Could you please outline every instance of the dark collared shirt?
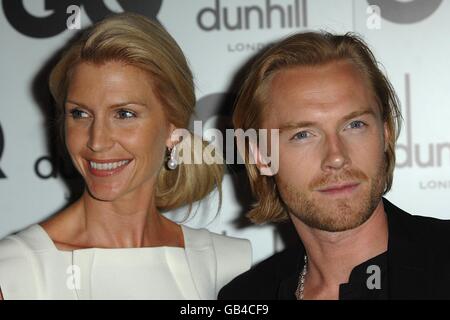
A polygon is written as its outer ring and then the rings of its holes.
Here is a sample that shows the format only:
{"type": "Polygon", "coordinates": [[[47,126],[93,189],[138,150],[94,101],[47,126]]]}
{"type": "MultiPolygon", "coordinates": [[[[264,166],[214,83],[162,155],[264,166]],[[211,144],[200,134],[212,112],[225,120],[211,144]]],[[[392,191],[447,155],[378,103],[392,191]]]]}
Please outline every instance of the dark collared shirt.
{"type": "MultiPolygon", "coordinates": [[[[387,267],[388,255],[387,251],[368,260],[353,268],[350,274],[349,281],[348,283],[341,284],[339,288],[339,300],[385,300],[389,298],[388,293],[388,272],[387,267]]],[[[289,276],[280,286],[278,298],[284,300],[295,300],[295,290],[297,290],[299,270],[303,270],[303,259],[298,258],[297,271],[289,276]]]]}
{"type": "MultiPolygon", "coordinates": [[[[389,237],[387,253],[371,259],[352,271],[350,279],[350,292],[343,290],[340,298],[362,299],[366,298],[375,299],[450,299],[450,243],[449,239],[450,229],[450,221],[418,216],[413,216],[402,210],[383,198],[383,202],[388,220],[389,237]],[[380,266],[381,280],[381,289],[369,289],[364,287],[371,276],[375,273],[367,274],[367,267],[372,264],[380,266]]],[[[219,298],[226,300],[232,299],[239,300],[260,299],[258,300],[279,299],[286,300],[295,299],[295,291],[298,284],[299,274],[303,267],[303,259],[305,251],[301,243],[294,247],[288,248],[266,259],[250,270],[239,276],[220,290],[219,298]]]]}
{"type": "Polygon", "coordinates": [[[339,294],[339,300],[384,300],[388,299],[387,252],[383,253],[370,259],[355,267],[352,271],[349,278],[349,282],[340,285],[339,294]]]}

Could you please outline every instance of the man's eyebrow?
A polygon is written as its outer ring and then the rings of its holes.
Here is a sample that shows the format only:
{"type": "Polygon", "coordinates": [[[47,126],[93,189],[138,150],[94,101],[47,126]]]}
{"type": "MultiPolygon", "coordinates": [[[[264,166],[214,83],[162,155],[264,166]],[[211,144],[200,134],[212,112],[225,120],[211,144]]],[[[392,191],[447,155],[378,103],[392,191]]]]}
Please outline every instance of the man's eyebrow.
{"type": "MultiPolygon", "coordinates": [[[[279,131],[281,134],[281,132],[294,129],[304,127],[316,126],[319,123],[312,121],[307,121],[291,122],[291,121],[283,124],[279,127],[279,131]]],[[[341,122],[345,122],[353,118],[354,118],[365,115],[370,115],[374,117],[376,117],[376,115],[372,108],[366,108],[365,109],[352,112],[343,117],[340,121],[341,122]]]]}
{"type": "Polygon", "coordinates": [[[282,125],[279,127],[279,131],[280,133],[284,131],[290,130],[303,127],[315,126],[317,123],[318,122],[308,121],[300,121],[298,122],[287,122],[282,125]]]}
{"type": "Polygon", "coordinates": [[[361,110],[352,112],[344,117],[343,117],[341,121],[344,122],[345,122],[351,119],[365,115],[369,115],[375,117],[377,116],[372,108],[366,108],[361,110]]]}

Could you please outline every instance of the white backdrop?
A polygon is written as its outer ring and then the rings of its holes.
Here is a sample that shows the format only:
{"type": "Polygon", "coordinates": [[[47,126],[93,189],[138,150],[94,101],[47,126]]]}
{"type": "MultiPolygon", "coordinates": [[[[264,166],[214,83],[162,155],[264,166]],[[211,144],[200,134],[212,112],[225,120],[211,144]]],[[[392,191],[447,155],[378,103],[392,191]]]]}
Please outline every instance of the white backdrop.
{"type": "MultiPolygon", "coordinates": [[[[177,40],[187,56],[195,77],[198,102],[198,117],[210,127],[229,119],[231,105],[226,98],[238,71],[259,48],[281,37],[300,31],[321,29],[341,33],[352,31],[359,33],[369,44],[384,67],[400,98],[405,119],[402,133],[399,140],[398,159],[393,188],[387,198],[411,213],[449,219],[450,215],[450,54],[450,1],[446,0],[192,0],[110,0],[3,0],[0,12],[0,98],[0,237],[42,220],[57,211],[67,203],[69,188],[60,175],[54,177],[50,160],[52,147],[48,137],[46,111],[51,108],[45,78],[56,52],[79,30],[69,30],[66,25],[67,20],[74,22],[73,11],[66,12],[68,5],[77,4],[80,8],[80,27],[85,28],[108,12],[135,11],[159,20],[177,40]]],[[[216,199],[215,195],[198,207],[197,215],[187,223],[192,226],[207,227],[214,231],[251,239],[256,263],[284,246],[274,226],[252,226],[242,218],[249,199],[243,168],[233,168],[234,174],[227,174],[223,183],[223,205],[219,215],[214,220],[216,199]]],[[[170,214],[173,218],[184,209],[170,214]]]]}

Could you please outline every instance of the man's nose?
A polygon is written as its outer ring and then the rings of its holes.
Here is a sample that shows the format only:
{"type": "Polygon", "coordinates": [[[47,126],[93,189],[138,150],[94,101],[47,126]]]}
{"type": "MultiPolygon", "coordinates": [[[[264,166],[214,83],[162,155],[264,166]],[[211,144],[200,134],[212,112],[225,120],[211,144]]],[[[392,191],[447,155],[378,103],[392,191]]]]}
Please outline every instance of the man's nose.
{"type": "Polygon", "coordinates": [[[322,169],[325,171],[330,171],[337,170],[341,169],[350,164],[350,160],[348,152],[347,147],[338,134],[334,134],[326,137],[324,144],[324,154],[322,162],[322,169]]]}

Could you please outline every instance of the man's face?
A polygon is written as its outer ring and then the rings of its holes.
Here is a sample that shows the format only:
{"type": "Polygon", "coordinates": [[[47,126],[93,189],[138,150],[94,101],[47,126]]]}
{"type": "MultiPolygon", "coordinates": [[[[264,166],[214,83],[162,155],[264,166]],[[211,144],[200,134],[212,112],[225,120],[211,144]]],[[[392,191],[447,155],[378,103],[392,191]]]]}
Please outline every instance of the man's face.
{"type": "Polygon", "coordinates": [[[345,60],[315,67],[295,67],[279,71],[273,77],[268,87],[268,103],[263,123],[264,128],[280,128],[279,154],[279,171],[274,177],[282,199],[290,210],[290,214],[293,219],[298,219],[312,228],[332,232],[350,230],[364,223],[371,215],[381,199],[385,184],[385,139],[388,133],[381,117],[380,112],[367,83],[356,67],[345,60]]]}

